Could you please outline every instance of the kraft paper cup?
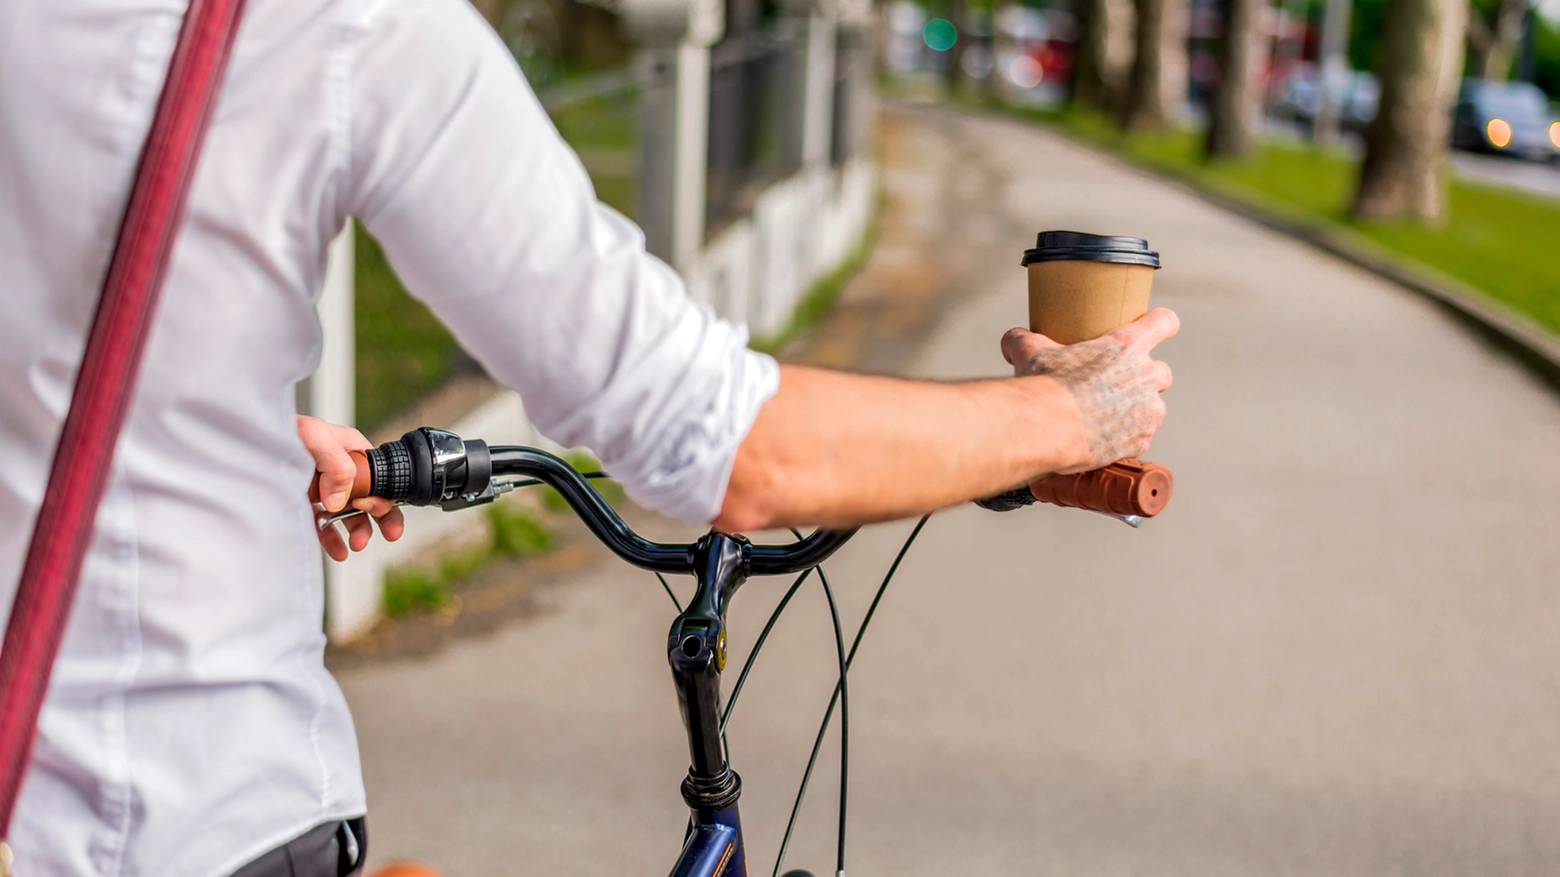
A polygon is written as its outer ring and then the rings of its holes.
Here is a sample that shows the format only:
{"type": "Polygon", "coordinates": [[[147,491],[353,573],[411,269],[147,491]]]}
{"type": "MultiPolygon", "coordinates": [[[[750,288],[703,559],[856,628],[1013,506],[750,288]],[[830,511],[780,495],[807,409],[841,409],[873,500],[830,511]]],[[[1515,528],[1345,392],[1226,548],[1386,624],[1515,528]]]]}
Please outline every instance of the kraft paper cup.
{"type": "Polygon", "coordinates": [[[1161,266],[1158,253],[1149,249],[1145,239],[1064,231],[1040,232],[1036,247],[1025,251],[1023,262],[1028,271],[1030,329],[1065,345],[1092,340],[1147,313],[1154,272],[1161,266]]]}

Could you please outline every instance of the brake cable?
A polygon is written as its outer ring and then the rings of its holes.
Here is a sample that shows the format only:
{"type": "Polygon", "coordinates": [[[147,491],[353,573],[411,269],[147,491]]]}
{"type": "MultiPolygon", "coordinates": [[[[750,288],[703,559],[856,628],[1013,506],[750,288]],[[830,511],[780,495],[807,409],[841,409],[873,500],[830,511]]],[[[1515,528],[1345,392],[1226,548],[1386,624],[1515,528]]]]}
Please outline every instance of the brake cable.
{"type": "MultiPolygon", "coordinates": [[[[837,684],[819,728],[792,810],[776,860],[773,875],[778,877],[820,749],[837,701],[841,699],[843,684],[843,673],[841,683],[837,684]]],[[[847,673],[884,594],[905,556],[931,516],[929,513],[921,517],[901,547],[878,589],[855,635],[850,649],[845,659],[843,669],[847,673]]],[[[843,862],[845,815],[845,776],[842,768],[838,873],[843,873],[843,862]]],[[[848,734],[842,713],[842,736],[848,734]]]]}

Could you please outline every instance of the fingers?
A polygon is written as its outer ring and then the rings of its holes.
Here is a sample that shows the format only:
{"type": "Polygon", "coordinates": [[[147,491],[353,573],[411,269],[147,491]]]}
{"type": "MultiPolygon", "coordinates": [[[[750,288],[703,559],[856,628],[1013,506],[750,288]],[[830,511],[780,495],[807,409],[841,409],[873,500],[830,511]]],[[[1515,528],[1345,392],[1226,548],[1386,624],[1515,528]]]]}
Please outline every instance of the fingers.
{"type": "Polygon", "coordinates": [[[378,497],[365,497],[353,500],[352,504],[354,508],[364,511],[378,522],[380,531],[388,541],[396,541],[404,531],[404,518],[399,508],[390,500],[378,497]]]}
{"type": "Polygon", "coordinates": [[[1006,361],[1015,366],[1027,361],[1041,350],[1062,346],[1045,336],[1020,327],[1015,327],[1004,334],[1001,340],[1001,350],[1006,361]]]}
{"type": "Polygon", "coordinates": [[[325,552],[334,560],[340,562],[346,560],[349,554],[347,547],[335,525],[331,525],[318,532],[318,539],[325,552]]]}
{"type": "Polygon", "coordinates": [[[1173,376],[1170,366],[1162,361],[1152,361],[1150,375],[1151,382],[1159,393],[1165,392],[1171,385],[1173,381],[1173,376]]]}
{"type": "Polygon", "coordinates": [[[387,541],[397,541],[404,532],[404,518],[400,509],[392,507],[390,511],[382,516],[376,517],[381,533],[387,541]]]}
{"type": "Polygon", "coordinates": [[[347,545],[354,552],[362,551],[372,537],[373,531],[373,523],[368,515],[358,515],[344,519],[341,523],[347,531],[347,545]]]}
{"type": "Polygon", "coordinates": [[[356,474],[356,465],[337,430],[359,435],[356,430],[336,427],[318,419],[301,415],[296,419],[299,436],[314,459],[318,473],[317,487],[311,487],[311,498],[317,498],[327,511],[335,513],[345,508],[349,491],[356,474]]]}
{"type": "Polygon", "coordinates": [[[1125,347],[1145,353],[1149,352],[1159,343],[1176,334],[1179,328],[1179,319],[1174,312],[1164,308],[1157,308],[1150,311],[1132,323],[1112,331],[1109,335],[1125,347]]]}

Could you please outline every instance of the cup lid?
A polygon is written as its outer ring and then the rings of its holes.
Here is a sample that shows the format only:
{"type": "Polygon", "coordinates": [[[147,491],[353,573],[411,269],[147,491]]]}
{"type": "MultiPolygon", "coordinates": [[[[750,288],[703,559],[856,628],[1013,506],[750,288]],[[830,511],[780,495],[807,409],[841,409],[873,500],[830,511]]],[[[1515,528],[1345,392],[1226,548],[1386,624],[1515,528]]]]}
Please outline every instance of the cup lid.
{"type": "Polygon", "coordinates": [[[1161,266],[1158,252],[1148,249],[1146,239],[1121,236],[1105,236],[1069,231],[1045,231],[1038,234],[1036,248],[1026,250],[1021,264],[1026,266],[1037,262],[1060,261],[1088,261],[1151,266],[1157,270],[1161,266]]]}

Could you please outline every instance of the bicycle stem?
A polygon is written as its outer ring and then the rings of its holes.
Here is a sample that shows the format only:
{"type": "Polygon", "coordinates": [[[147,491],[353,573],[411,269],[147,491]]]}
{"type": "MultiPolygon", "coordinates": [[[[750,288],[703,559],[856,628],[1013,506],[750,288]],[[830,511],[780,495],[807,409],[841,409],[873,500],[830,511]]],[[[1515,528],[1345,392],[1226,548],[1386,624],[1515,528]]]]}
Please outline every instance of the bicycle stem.
{"type": "MultiPolygon", "coordinates": [[[[691,812],[690,838],[705,830],[730,829],[735,836],[723,874],[742,875],[747,873],[737,805],[742,782],[726,760],[721,737],[721,674],[728,658],[725,618],[729,600],[749,575],[753,547],[746,539],[711,531],[692,546],[696,590],[683,612],[673,621],[668,636],[668,659],[688,740],[691,766],[680,791],[691,812]]],[[[685,854],[674,874],[700,857],[685,854]]]]}

